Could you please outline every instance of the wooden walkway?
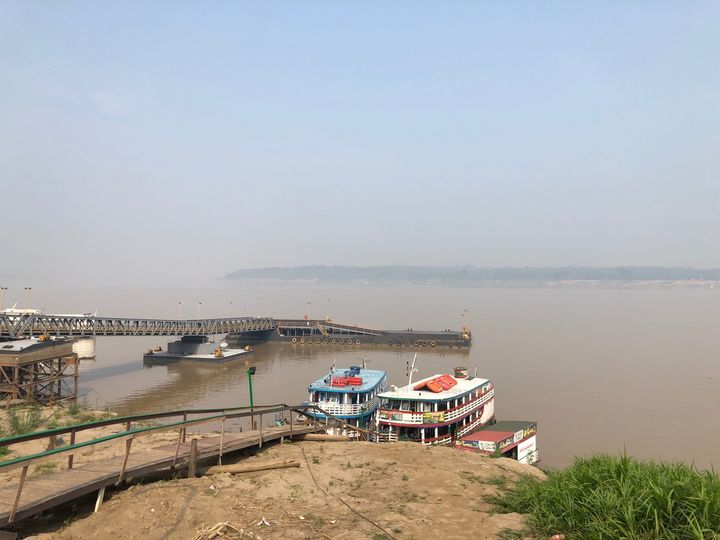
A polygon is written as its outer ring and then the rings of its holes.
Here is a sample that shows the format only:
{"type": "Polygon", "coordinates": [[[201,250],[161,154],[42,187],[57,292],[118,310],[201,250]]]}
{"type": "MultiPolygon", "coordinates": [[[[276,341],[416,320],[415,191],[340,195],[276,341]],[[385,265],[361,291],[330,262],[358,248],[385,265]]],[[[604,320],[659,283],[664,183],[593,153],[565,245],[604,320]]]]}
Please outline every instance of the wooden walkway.
{"type": "MultiPolygon", "coordinates": [[[[78,465],[71,468],[27,479],[24,484],[13,522],[30,517],[53,507],[94,492],[104,492],[105,487],[118,483],[125,459],[125,454],[111,458],[78,465]]],[[[185,442],[179,444],[173,443],[150,449],[139,450],[128,454],[124,478],[135,477],[170,468],[175,460],[176,467],[186,467],[190,459],[191,443],[190,438],[185,442]]],[[[294,424],[275,427],[264,427],[260,430],[236,433],[226,432],[223,436],[223,456],[234,451],[255,446],[285,437],[323,431],[326,427],[294,424]]],[[[18,489],[18,481],[0,488],[0,528],[8,525],[18,489]]],[[[220,456],[221,436],[197,439],[197,460],[220,456]]]]}

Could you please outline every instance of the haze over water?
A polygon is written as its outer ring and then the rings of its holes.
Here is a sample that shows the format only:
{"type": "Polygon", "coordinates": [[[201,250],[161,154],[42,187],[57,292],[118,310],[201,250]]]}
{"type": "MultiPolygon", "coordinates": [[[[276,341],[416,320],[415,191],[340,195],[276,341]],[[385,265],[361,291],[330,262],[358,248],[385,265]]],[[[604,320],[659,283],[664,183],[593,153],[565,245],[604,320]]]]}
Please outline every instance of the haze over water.
{"type": "MultiPolygon", "coordinates": [[[[716,464],[720,433],[709,419],[720,416],[720,336],[716,330],[720,314],[720,290],[713,288],[486,288],[464,289],[436,286],[325,286],[301,284],[264,284],[216,282],[201,290],[158,289],[130,294],[99,290],[75,292],[63,301],[87,307],[100,301],[102,315],[176,317],[181,297],[186,317],[195,316],[197,299],[202,299],[202,316],[251,315],[330,317],[339,321],[393,329],[430,329],[459,328],[463,310],[468,309],[474,344],[469,352],[420,352],[418,378],[464,365],[495,382],[497,418],[538,420],[540,450],[544,465],[563,466],[575,456],[597,452],[619,453],[625,450],[633,456],[692,462],[703,468],[716,464]]],[[[81,387],[91,405],[109,403],[121,413],[188,407],[246,406],[248,397],[245,359],[218,365],[181,363],[144,369],[141,354],[149,347],[166,344],[167,338],[98,338],[96,360],[81,363],[81,387]]],[[[326,371],[334,359],[340,367],[357,363],[364,357],[372,368],[387,369],[391,384],[406,383],[405,367],[413,352],[406,349],[337,348],[283,344],[259,345],[249,363],[258,367],[254,383],[256,404],[298,403],[306,399],[306,386],[326,371]]],[[[48,295],[48,304],[54,305],[64,294],[48,295]]]]}
{"type": "MultiPolygon", "coordinates": [[[[31,306],[58,313],[98,311],[102,315],[169,318],[195,316],[198,301],[202,317],[237,315],[316,317],[385,328],[458,329],[462,312],[469,308],[474,347],[467,354],[422,352],[418,377],[463,364],[496,381],[498,418],[538,420],[540,453],[546,465],[564,465],[574,455],[603,451],[712,465],[720,439],[714,420],[720,412],[718,288],[491,288],[323,286],[300,282],[267,285],[214,280],[242,268],[303,265],[471,265],[487,267],[639,265],[720,268],[717,232],[720,228],[719,2],[414,2],[216,2],[211,5],[189,2],[28,2],[0,1],[0,287],[10,287],[4,305],[22,300],[23,287],[33,286],[31,306]]],[[[91,403],[110,403],[121,411],[244,404],[248,398],[244,363],[142,368],[142,351],[165,342],[165,338],[105,338],[97,340],[97,361],[82,363],[83,386],[91,403]]],[[[386,349],[351,351],[262,345],[254,355],[258,402],[301,401],[308,383],[322,374],[333,360],[348,365],[366,357],[372,367],[389,369],[391,383],[402,383],[410,352],[386,349]]]]}

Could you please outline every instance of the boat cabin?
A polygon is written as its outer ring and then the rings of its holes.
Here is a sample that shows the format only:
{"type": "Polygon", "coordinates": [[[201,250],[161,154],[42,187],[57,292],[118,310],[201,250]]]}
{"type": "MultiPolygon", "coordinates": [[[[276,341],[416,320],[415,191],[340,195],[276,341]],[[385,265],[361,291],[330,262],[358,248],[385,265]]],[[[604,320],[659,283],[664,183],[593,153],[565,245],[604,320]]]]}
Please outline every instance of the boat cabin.
{"type": "Polygon", "coordinates": [[[395,387],[390,391],[380,394],[380,404],[377,418],[378,430],[389,440],[408,440],[422,442],[428,444],[447,444],[491,421],[494,416],[494,386],[490,380],[476,377],[456,377],[446,374],[437,374],[400,388],[395,387]]]}
{"type": "MultiPolygon", "coordinates": [[[[305,404],[316,405],[328,414],[345,420],[354,425],[367,425],[377,409],[378,403],[378,395],[384,390],[387,376],[385,371],[365,369],[358,366],[353,366],[349,368],[332,368],[328,374],[309,385],[309,399],[305,404]]],[[[317,412],[308,414],[319,419],[324,419],[327,415],[317,412]]]]}

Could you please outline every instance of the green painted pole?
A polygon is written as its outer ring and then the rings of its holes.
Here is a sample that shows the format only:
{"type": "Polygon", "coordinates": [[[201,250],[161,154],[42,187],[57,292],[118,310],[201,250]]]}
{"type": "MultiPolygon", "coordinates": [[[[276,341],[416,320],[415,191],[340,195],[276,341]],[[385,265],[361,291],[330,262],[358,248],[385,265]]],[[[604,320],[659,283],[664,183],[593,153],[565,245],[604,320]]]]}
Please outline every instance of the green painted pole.
{"type": "Polygon", "coordinates": [[[251,410],[252,410],[254,406],[253,399],[252,376],[252,371],[248,368],[247,375],[248,373],[249,387],[249,394],[250,404],[251,410]]]}

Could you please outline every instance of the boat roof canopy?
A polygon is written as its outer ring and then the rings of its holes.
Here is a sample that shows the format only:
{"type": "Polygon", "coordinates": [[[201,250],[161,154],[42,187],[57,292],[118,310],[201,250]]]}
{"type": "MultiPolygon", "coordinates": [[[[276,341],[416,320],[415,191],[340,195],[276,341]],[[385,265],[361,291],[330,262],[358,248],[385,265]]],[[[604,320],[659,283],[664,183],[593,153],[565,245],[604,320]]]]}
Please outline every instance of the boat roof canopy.
{"type": "Polygon", "coordinates": [[[387,373],[383,370],[360,369],[355,376],[362,379],[362,384],[355,386],[331,386],[331,377],[348,377],[349,368],[333,368],[330,372],[323,377],[310,384],[309,391],[318,391],[342,393],[365,393],[370,391],[377,387],[384,379],[387,373]]]}
{"type": "Polygon", "coordinates": [[[379,397],[388,399],[410,401],[445,401],[456,398],[481,387],[486,384],[492,384],[489,379],[479,378],[457,378],[450,375],[445,375],[456,380],[457,384],[451,388],[438,392],[429,391],[422,386],[425,383],[443,376],[444,374],[436,374],[429,377],[413,382],[412,385],[408,385],[389,391],[381,393],[379,397]],[[415,390],[416,387],[424,389],[415,390]]]}

